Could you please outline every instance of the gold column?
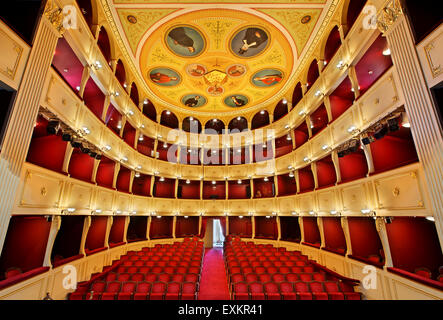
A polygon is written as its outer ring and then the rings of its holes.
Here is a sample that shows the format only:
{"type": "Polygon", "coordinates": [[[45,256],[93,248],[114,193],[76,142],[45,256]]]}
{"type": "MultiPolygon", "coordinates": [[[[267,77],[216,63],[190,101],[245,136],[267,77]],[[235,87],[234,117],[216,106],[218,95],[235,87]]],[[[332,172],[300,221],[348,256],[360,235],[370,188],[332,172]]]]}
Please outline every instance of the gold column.
{"type": "Polygon", "coordinates": [[[386,37],[391,51],[392,59],[398,73],[404,96],[406,112],[411,125],[411,130],[419,158],[424,170],[426,183],[430,197],[430,205],[434,216],[441,247],[443,248],[443,132],[434,102],[423,73],[414,43],[414,38],[407,20],[403,13],[398,0],[390,0],[378,16],[377,25],[386,37]]]}
{"type": "Polygon", "coordinates": [[[18,189],[20,182],[20,174],[27,155],[33,131],[34,125],[38,112],[46,78],[49,70],[58,39],[63,31],[62,22],[63,17],[61,11],[52,11],[48,4],[43,16],[39,23],[36,33],[35,38],[21,83],[18,89],[5,134],[0,157],[0,181],[2,181],[0,188],[0,248],[2,250],[8,227],[11,211],[14,204],[15,195],[18,189]]]}

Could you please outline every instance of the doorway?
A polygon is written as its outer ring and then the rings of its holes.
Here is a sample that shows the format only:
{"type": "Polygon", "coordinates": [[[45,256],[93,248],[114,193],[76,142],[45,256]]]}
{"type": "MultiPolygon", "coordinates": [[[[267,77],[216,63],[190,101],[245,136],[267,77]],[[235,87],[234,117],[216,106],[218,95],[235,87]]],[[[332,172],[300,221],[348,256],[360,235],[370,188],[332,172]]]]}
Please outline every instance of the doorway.
{"type": "Polygon", "coordinates": [[[223,234],[223,230],[221,224],[220,219],[213,219],[213,247],[223,247],[223,245],[225,238],[223,234]]]}

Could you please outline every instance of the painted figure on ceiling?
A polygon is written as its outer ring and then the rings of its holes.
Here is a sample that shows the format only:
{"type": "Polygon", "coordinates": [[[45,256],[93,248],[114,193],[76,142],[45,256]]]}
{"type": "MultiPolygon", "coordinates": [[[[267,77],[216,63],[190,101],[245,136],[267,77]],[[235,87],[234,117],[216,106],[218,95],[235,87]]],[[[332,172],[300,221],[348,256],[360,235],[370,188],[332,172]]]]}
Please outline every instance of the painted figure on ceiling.
{"type": "Polygon", "coordinates": [[[173,40],[175,45],[179,45],[188,49],[190,54],[195,52],[194,44],[194,40],[186,34],[185,28],[183,27],[177,27],[169,32],[168,36],[173,40]]]}
{"type": "Polygon", "coordinates": [[[231,98],[234,104],[238,107],[244,106],[246,103],[246,101],[242,100],[242,99],[235,96],[232,96],[231,98]]]}
{"type": "Polygon", "coordinates": [[[197,95],[195,96],[190,98],[185,101],[185,105],[189,107],[196,107],[198,105],[200,98],[201,97],[197,95]]]}
{"type": "Polygon", "coordinates": [[[275,74],[271,75],[268,75],[254,78],[254,81],[260,81],[269,86],[270,85],[277,83],[279,83],[282,79],[282,78],[281,74],[275,74]]]}
{"type": "Polygon", "coordinates": [[[262,30],[258,28],[248,28],[243,39],[243,44],[238,53],[241,55],[248,51],[249,48],[256,48],[269,39],[266,33],[262,30]]]}
{"type": "Polygon", "coordinates": [[[177,77],[169,76],[168,75],[157,72],[158,73],[154,73],[150,74],[151,80],[156,83],[167,83],[173,81],[177,81],[178,79],[177,77]]]}

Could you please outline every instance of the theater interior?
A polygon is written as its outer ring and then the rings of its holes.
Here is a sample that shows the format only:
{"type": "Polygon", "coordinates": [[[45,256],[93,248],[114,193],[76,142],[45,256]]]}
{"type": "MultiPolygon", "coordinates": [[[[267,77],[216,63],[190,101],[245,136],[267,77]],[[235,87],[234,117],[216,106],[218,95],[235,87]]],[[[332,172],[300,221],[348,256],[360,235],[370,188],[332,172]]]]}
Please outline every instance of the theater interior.
{"type": "Polygon", "coordinates": [[[443,300],[443,68],[443,16],[431,0],[208,0],[19,0],[0,10],[0,96],[1,108],[0,163],[0,300],[443,300]]]}

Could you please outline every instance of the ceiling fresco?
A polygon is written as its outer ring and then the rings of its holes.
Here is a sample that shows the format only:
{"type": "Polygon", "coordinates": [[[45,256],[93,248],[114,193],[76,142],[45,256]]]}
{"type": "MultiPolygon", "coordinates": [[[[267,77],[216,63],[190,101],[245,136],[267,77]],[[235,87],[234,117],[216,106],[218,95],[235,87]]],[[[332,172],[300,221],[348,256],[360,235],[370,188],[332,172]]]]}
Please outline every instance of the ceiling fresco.
{"type": "Polygon", "coordinates": [[[203,2],[206,7],[197,5],[195,1],[181,0],[156,2],[145,0],[113,0],[111,7],[121,36],[134,60],[135,64],[147,87],[151,99],[158,104],[188,113],[203,114],[233,114],[275,102],[275,97],[281,96],[289,89],[291,77],[295,74],[300,56],[313,36],[322,16],[328,6],[326,0],[302,0],[260,1],[236,1],[235,5],[228,1],[219,1],[203,2]],[[231,3],[221,6],[217,3],[231,3]],[[248,3],[256,8],[249,8],[248,3]]]}

